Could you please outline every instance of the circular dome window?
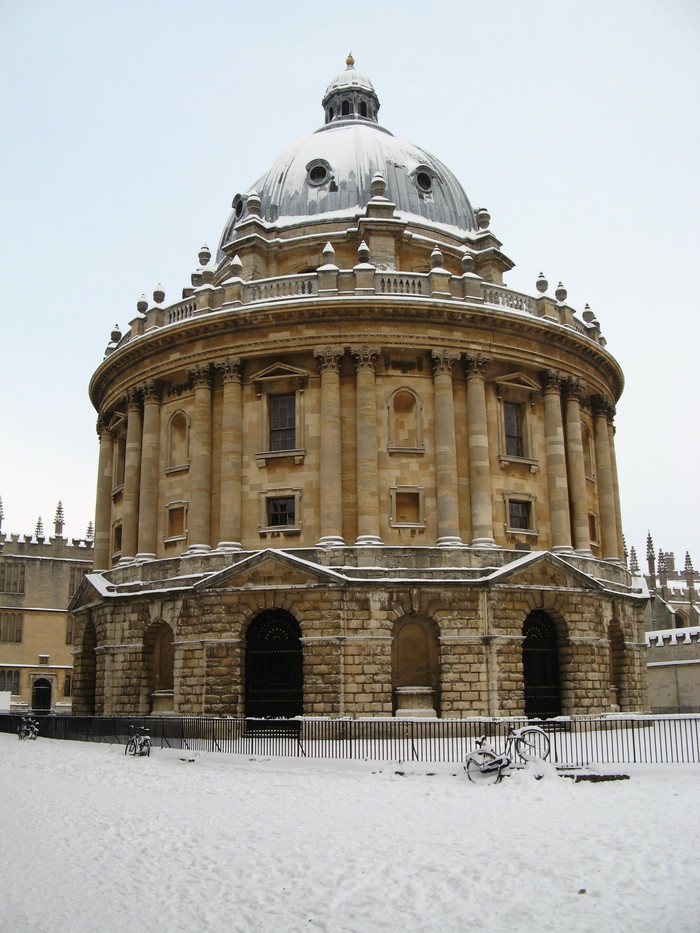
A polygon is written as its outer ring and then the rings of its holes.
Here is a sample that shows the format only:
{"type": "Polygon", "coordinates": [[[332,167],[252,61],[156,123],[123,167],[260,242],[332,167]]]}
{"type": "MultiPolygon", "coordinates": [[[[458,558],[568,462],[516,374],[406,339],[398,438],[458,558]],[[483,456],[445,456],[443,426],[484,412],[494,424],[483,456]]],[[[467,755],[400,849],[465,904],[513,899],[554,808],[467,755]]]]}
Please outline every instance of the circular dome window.
{"type": "Polygon", "coordinates": [[[419,171],[416,173],[415,180],[417,185],[422,191],[429,192],[432,187],[432,177],[427,171],[419,171]]]}
{"type": "Polygon", "coordinates": [[[330,178],[330,166],[324,161],[319,160],[311,163],[307,166],[308,180],[311,185],[316,186],[322,185],[330,178]]]}
{"type": "Polygon", "coordinates": [[[243,212],[244,208],[244,200],[240,195],[235,197],[233,201],[232,206],[234,210],[236,218],[240,218],[243,212]]]}

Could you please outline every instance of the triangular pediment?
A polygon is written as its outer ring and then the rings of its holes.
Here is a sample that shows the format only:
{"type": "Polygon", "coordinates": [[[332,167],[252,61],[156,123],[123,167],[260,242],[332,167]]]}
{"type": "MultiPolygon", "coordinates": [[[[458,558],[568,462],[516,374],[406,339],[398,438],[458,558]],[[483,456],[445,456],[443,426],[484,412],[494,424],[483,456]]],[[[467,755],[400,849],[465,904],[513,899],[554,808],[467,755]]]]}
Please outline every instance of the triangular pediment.
{"type": "Polygon", "coordinates": [[[67,607],[69,612],[78,612],[85,607],[94,605],[104,594],[104,586],[99,585],[104,582],[102,574],[86,574],[81,580],[67,607]]]}
{"type": "Polygon", "coordinates": [[[245,558],[236,564],[198,583],[194,589],[231,588],[244,589],[289,587],[300,588],[338,584],[345,581],[342,575],[284,552],[265,550],[245,558]]]}
{"type": "Polygon", "coordinates": [[[489,578],[489,582],[537,588],[549,587],[603,590],[602,584],[589,575],[581,571],[551,552],[533,552],[508,564],[494,572],[489,578]]]}
{"type": "Polygon", "coordinates": [[[276,362],[252,375],[249,379],[253,382],[264,382],[272,380],[293,378],[304,380],[308,378],[308,371],[280,362],[276,362]]]}
{"type": "Polygon", "coordinates": [[[518,371],[499,377],[493,381],[497,386],[530,391],[540,391],[540,385],[531,378],[523,373],[518,371]]]}

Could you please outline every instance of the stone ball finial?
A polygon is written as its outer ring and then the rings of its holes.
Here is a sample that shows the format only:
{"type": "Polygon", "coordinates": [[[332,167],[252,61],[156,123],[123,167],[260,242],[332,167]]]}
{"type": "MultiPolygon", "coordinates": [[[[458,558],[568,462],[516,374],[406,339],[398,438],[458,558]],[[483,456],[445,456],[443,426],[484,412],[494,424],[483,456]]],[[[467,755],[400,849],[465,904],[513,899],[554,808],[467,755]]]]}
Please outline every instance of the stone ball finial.
{"type": "Polygon", "coordinates": [[[206,266],[209,262],[211,258],[211,253],[207,245],[203,245],[200,249],[198,255],[198,259],[201,266],[206,266]]]}
{"type": "Polygon", "coordinates": [[[238,254],[235,254],[231,261],[230,266],[231,273],[233,277],[240,277],[243,269],[243,265],[241,260],[238,254]]]}
{"type": "Polygon", "coordinates": [[[370,258],[370,252],[369,248],[363,239],[357,250],[357,255],[359,263],[368,263],[370,258]]]}
{"type": "Polygon", "coordinates": [[[165,298],[165,293],[162,284],[159,283],[156,287],[153,293],[153,299],[156,304],[162,304],[165,298]]]}
{"type": "Polygon", "coordinates": [[[141,294],[136,304],[137,310],[140,314],[145,314],[148,308],[148,302],[145,296],[145,294],[141,294]]]}
{"type": "Polygon", "coordinates": [[[555,297],[558,303],[562,303],[566,301],[567,297],[567,291],[560,281],[555,291],[555,297]]]}
{"type": "Polygon", "coordinates": [[[595,316],[594,312],[590,309],[590,305],[587,303],[582,314],[583,320],[587,323],[591,323],[595,320],[595,316]]]}
{"type": "Polygon", "coordinates": [[[434,268],[443,266],[444,262],[444,258],[443,254],[439,248],[437,244],[436,244],[430,256],[431,267],[434,268]]]}
{"type": "Polygon", "coordinates": [[[540,272],[538,277],[536,281],[536,286],[537,290],[540,294],[544,294],[547,290],[549,284],[543,272],[540,272]]]}
{"type": "Polygon", "coordinates": [[[473,273],[475,266],[473,255],[466,250],[463,254],[461,262],[462,268],[464,273],[473,273]]]}
{"type": "Polygon", "coordinates": [[[117,325],[116,323],[110,335],[110,341],[115,344],[118,343],[122,336],[118,323],[117,325]]]}
{"type": "Polygon", "coordinates": [[[491,216],[489,212],[486,208],[480,208],[477,212],[477,222],[479,229],[483,230],[488,229],[490,224],[491,216]]]}
{"type": "Polygon", "coordinates": [[[385,178],[381,172],[376,172],[371,181],[371,189],[372,197],[385,197],[386,187],[387,187],[385,178]]]}
{"type": "Polygon", "coordinates": [[[261,200],[257,192],[251,192],[247,198],[247,207],[249,215],[259,216],[261,208],[261,200]]]}

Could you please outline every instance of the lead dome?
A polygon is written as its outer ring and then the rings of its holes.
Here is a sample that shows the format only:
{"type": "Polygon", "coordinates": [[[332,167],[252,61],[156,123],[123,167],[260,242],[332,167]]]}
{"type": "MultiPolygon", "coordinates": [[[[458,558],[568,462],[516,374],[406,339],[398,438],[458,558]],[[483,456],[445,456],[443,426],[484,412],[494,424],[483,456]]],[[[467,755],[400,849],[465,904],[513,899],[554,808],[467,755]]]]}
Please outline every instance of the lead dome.
{"type": "Polygon", "coordinates": [[[475,213],[463,188],[453,173],[430,152],[410,142],[399,139],[378,123],[379,101],[371,81],[354,67],[354,60],[349,55],[346,69],[330,82],[322,99],[326,123],[314,133],[297,141],[279,156],[268,170],[245,193],[234,196],[231,215],[221,237],[219,259],[236,237],[237,227],[249,214],[247,199],[254,192],[260,199],[260,218],[275,229],[286,229],[303,224],[333,220],[348,220],[360,215],[372,196],[371,179],[379,172],[386,181],[386,198],[396,205],[396,216],[419,226],[441,226],[454,235],[465,237],[477,229],[475,213]]]}

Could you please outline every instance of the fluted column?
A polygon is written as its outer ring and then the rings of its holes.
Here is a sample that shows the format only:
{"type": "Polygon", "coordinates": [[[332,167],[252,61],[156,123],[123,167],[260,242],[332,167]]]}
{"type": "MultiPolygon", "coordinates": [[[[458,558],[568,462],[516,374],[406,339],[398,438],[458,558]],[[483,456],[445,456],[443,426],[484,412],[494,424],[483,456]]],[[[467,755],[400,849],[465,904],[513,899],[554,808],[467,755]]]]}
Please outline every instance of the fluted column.
{"type": "Polygon", "coordinates": [[[122,517],[121,562],[133,560],[137,552],[138,536],[138,518],[142,433],[142,416],[140,394],[135,388],[127,396],[127,423],[124,480],[122,517]]]}
{"type": "Polygon", "coordinates": [[[616,520],[618,559],[624,563],[624,543],[618,480],[615,445],[614,439],[615,435],[615,428],[611,418],[608,423],[608,433],[612,475],[616,520]]]}
{"type": "Polygon", "coordinates": [[[459,356],[458,352],[444,349],[432,350],[434,391],[435,421],[435,449],[437,492],[437,545],[445,547],[462,546],[459,524],[458,487],[454,402],[452,378],[452,368],[459,356]]]}
{"type": "Polygon", "coordinates": [[[220,506],[219,541],[216,550],[240,550],[242,546],[241,508],[242,486],[242,391],[241,382],[242,364],[239,356],[220,362],[217,366],[223,376],[223,395],[220,482],[220,506]]]}
{"type": "Polygon", "coordinates": [[[591,556],[588,514],[588,504],[583,441],[581,429],[581,420],[580,401],[584,386],[579,380],[569,379],[566,384],[566,455],[573,541],[576,552],[585,556],[591,556]]]}
{"type": "Polygon", "coordinates": [[[383,544],[379,535],[379,503],[378,498],[377,415],[375,379],[375,366],[381,348],[365,346],[351,349],[356,364],[357,497],[357,512],[358,534],[356,546],[373,546],[383,544]]]}
{"type": "Polygon", "coordinates": [[[488,357],[478,356],[466,358],[467,376],[467,422],[472,533],[471,545],[477,547],[492,547],[496,545],[493,535],[493,514],[485,385],[485,371],[491,361],[488,357]]]}
{"type": "Polygon", "coordinates": [[[615,561],[619,559],[617,543],[617,524],[613,478],[608,429],[608,421],[614,411],[612,404],[607,399],[597,396],[592,399],[594,418],[594,429],[600,525],[601,533],[602,557],[606,560],[615,561]]]}
{"type": "Polygon", "coordinates": [[[188,374],[194,386],[194,406],[191,426],[190,485],[190,497],[188,513],[188,544],[187,555],[209,551],[211,547],[211,493],[212,447],[211,382],[211,366],[207,364],[189,370],[188,374]]]}
{"type": "Polygon", "coordinates": [[[143,425],[141,459],[139,504],[138,547],[137,559],[155,559],[157,555],[158,481],[160,420],[160,409],[159,388],[155,380],[149,380],[143,387],[143,425]]]}
{"type": "Polygon", "coordinates": [[[544,369],[539,375],[543,390],[545,439],[551,536],[550,549],[555,552],[572,552],[569,500],[566,467],[566,454],[561,403],[561,394],[562,378],[558,372],[544,369]]]}
{"type": "Polygon", "coordinates": [[[344,546],[344,540],[342,536],[342,488],[341,455],[340,365],[343,355],[343,349],[333,346],[314,349],[314,355],[319,363],[321,378],[320,470],[320,533],[319,546],[328,547],[344,546]]]}
{"type": "Polygon", "coordinates": [[[93,566],[95,571],[108,569],[110,565],[111,521],[111,495],[113,484],[114,439],[100,417],[97,428],[99,437],[98,477],[96,496],[93,566]]]}

